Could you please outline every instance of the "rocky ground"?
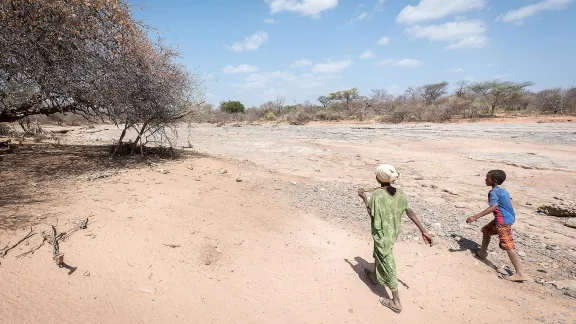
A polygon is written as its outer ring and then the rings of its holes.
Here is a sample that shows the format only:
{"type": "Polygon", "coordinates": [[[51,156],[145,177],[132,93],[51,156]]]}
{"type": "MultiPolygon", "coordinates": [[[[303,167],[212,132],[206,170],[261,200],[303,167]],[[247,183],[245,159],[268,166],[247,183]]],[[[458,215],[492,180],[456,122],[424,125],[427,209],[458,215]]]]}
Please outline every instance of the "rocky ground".
{"type": "Polygon", "coordinates": [[[0,241],[2,245],[20,238],[29,228],[49,224],[65,229],[80,217],[92,216],[87,234],[77,234],[62,247],[68,261],[79,268],[65,277],[57,267],[45,267],[49,249],[22,259],[14,257],[33,246],[21,245],[0,262],[1,298],[9,303],[0,313],[10,323],[31,323],[40,317],[46,322],[56,322],[59,313],[91,324],[96,317],[101,323],[216,322],[335,322],[366,323],[375,317],[395,323],[451,322],[576,323],[576,229],[565,225],[569,217],[550,216],[538,211],[540,206],[561,205],[573,208],[576,194],[576,124],[532,124],[400,125],[341,125],[216,127],[201,125],[181,129],[179,144],[188,150],[207,154],[203,157],[196,154],[170,162],[151,160],[116,161],[103,156],[100,144],[111,142],[119,133],[114,127],[77,128],[50,142],[17,150],[0,160],[0,173],[4,184],[0,206],[0,241]],[[373,168],[383,162],[395,164],[403,174],[398,185],[408,194],[410,205],[436,240],[432,248],[425,247],[416,228],[406,218],[396,250],[399,272],[412,288],[402,288],[407,310],[397,318],[379,308],[373,287],[366,289],[362,270],[370,261],[369,219],[356,190],[375,186],[373,168]],[[495,168],[504,169],[509,177],[504,186],[511,192],[518,217],[513,229],[516,246],[534,282],[518,286],[497,278],[508,276],[513,269],[506,255],[493,241],[486,267],[470,255],[482,240],[480,230],[490,216],[468,226],[464,219],[486,208],[485,172],[495,168]]]}

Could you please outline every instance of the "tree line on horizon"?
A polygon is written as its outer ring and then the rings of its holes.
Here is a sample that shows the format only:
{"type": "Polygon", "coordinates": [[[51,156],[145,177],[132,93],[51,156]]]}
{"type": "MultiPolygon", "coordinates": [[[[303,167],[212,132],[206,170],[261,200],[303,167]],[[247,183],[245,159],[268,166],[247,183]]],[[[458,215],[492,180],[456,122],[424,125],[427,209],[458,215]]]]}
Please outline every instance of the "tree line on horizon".
{"type": "Polygon", "coordinates": [[[406,122],[440,122],[455,118],[471,118],[494,117],[499,112],[550,114],[576,114],[576,87],[565,89],[559,88],[547,89],[536,92],[527,89],[535,84],[531,82],[517,82],[497,80],[476,82],[462,81],[456,83],[455,91],[449,92],[449,83],[445,81],[407,88],[402,94],[394,96],[385,89],[374,89],[370,95],[362,95],[357,88],[348,89],[334,92],[318,97],[317,104],[306,102],[299,104],[287,105],[284,97],[277,96],[275,100],[266,102],[258,107],[245,108],[240,101],[224,101],[216,108],[210,105],[203,105],[197,121],[213,122],[250,121],[264,120],[271,121],[284,121],[294,124],[303,124],[312,120],[323,121],[333,121],[355,119],[377,118],[378,121],[395,123],[406,122]]]}

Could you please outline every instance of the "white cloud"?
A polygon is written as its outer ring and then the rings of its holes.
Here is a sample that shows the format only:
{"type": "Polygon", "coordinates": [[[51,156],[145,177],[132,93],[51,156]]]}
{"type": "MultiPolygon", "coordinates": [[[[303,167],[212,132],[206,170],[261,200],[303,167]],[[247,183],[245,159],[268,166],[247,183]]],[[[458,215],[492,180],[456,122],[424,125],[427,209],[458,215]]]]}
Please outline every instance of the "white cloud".
{"type": "Polygon", "coordinates": [[[312,66],[312,62],[310,60],[306,59],[300,59],[302,60],[297,60],[292,63],[291,66],[293,68],[298,68],[303,67],[312,66]]]}
{"type": "Polygon", "coordinates": [[[514,10],[509,11],[503,16],[502,20],[505,22],[512,22],[520,24],[527,18],[537,15],[542,12],[546,11],[561,10],[565,9],[568,5],[575,0],[545,0],[534,4],[527,5],[514,10]]]}
{"type": "Polygon", "coordinates": [[[220,70],[224,73],[230,74],[243,73],[250,73],[255,72],[259,70],[258,67],[255,66],[242,64],[235,67],[231,65],[227,65],[220,70]]]}
{"type": "Polygon", "coordinates": [[[268,18],[264,20],[264,23],[269,24],[274,24],[276,23],[275,19],[271,18],[268,18]]]}
{"type": "Polygon", "coordinates": [[[420,0],[419,4],[415,6],[407,5],[409,6],[404,7],[397,17],[397,23],[410,24],[419,22],[444,18],[453,15],[465,13],[470,11],[484,8],[486,4],[487,0],[420,0]]]}
{"type": "MultiPolygon", "coordinates": [[[[354,22],[355,21],[361,21],[367,19],[371,19],[374,14],[378,13],[383,11],[383,7],[385,2],[385,0],[377,0],[372,10],[373,11],[364,11],[359,14],[354,16],[348,23],[350,24],[354,22]]],[[[362,4],[361,4],[357,7],[361,9],[366,7],[366,5],[362,4]]]]}
{"type": "Polygon", "coordinates": [[[262,44],[268,40],[268,34],[263,31],[259,31],[250,36],[244,38],[244,41],[240,42],[235,42],[232,46],[232,50],[236,52],[248,51],[252,51],[258,49],[262,44]]]}
{"type": "Polygon", "coordinates": [[[417,60],[413,59],[412,59],[407,58],[400,60],[395,63],[397,66],[408,67],[415,67],[421,65],[421,62],[417,60]]]}
{"type": "Polygon", "coordinates": [[[269,4],[272,15],[284,11],[299,13],[304,16],[310,16],[314,18],[319,18],[319,14],[323,11],[335,8],[338,4],[339,0],[265,0],[265,2],[269,4]]]}
{"type": "Polygon", "coordinates": [[[431,41],[443,41],[451,43],[446,48],[450,49],[473,48],[482,48],[487,44],[488,39],[485,35],[486,27],[483,21],[458,21],[456,22],[450,22],[439,25],[434,25],[422,26],[416,25],[405,30],[406,33],[416,38],[427,38],[431,41]]]}
{"type": "Polygon", "coordinates": [[[422,64],[419,60],[414,59],[406,58],[400,60],[396,60],[391,58],[387,58],[376,63],[376,66],[393,65],[404,67],[414,67],[418,66],[422,64]]]}
{"type": "Polygon", "coordinates": [[[320,74],[308,73],[297,75],[290,72],[280,71],[270,72],[264,71],[257,73],[253,73],[246,77],[243,84],[232,84],[233,87],[247,90],[251,89],[272,88],[277,87],[283,89],[294,87],[300,89],[308,90],[311,88],[316,88],[324,85],[328,81],[341,78],[341,76],[334,74],[320,74]]]}
{"type": "Polygon", "coordinates": [[[355,19],[360,21],[365,19],[369,17],[369,16],[368,12],[362,12],[362,13],[358,15],[355,19]]]}
{"type": "Polygon", "coordinates": [[[324,63],[317,64],[313,67],[312,71],[315,73],[335,73],[340,72],[346,69],[353,64],[352,60],[333,61],[329,59],[324,63]]]}
{"type": "Polygon", "coordinates": [[[360,59],[367,59],[374,58],[375,56],[375,54],[370,50],[368,50],[364,52],[360,55],[360,59]]]}
{"type": "Polygon", "coordinates": [[[377,42],[379,45],[383,45],[384,46],[389,45],[389,38],[387,37],[382,37],[382,38],[377,41],[377,42]]]}
{"type": "Polygon", "coordinates": [[[454,68],[446,70],[445,71],[445,72],[450,73],[459,73],[464,72],[464,69],[460,68],[454,68]]]}

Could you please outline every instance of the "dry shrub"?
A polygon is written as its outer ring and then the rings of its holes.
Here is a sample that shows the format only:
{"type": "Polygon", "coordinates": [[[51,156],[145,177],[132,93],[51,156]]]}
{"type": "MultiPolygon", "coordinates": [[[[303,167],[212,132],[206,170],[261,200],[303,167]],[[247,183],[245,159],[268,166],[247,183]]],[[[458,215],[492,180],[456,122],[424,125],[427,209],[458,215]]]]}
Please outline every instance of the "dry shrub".
{"type": "Polygon", "coordinates": [[[315,120],[324,121],[340,121],[344,119],[345,118],[343,114],[341,112],[337,112],[329,109],[324,109],[317,111],[315,115],[315,120]]]}
{"type": "Polygon", "coordinates": [[[303,110],[299,109],[298,110],[288,115],[287,116],[287,122],[291,125],[304,125],[310,122],[312,118],[311,117],[308,113],[303,110]]]}

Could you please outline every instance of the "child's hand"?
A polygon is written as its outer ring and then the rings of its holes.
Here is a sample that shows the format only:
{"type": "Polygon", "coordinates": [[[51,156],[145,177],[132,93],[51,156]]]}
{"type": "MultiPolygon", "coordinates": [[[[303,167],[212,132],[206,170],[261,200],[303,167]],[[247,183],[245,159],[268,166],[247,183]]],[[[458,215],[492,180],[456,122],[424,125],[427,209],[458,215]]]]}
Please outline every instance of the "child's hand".
{"type": "Polygon", "coordinates": [[[426,243],[430,245],[431,246],[432,246],[432,242],[433,242],[432,238],[428,233],[424,232],[422,232],[422,237],[426,243]]]}
{"type": "Polygon", "coordinates": [[[474,222],[477,221],[478,218],[476,216],[472,216],[468,218],[467,218],[466,222],[469,224],[474,222]]]}

